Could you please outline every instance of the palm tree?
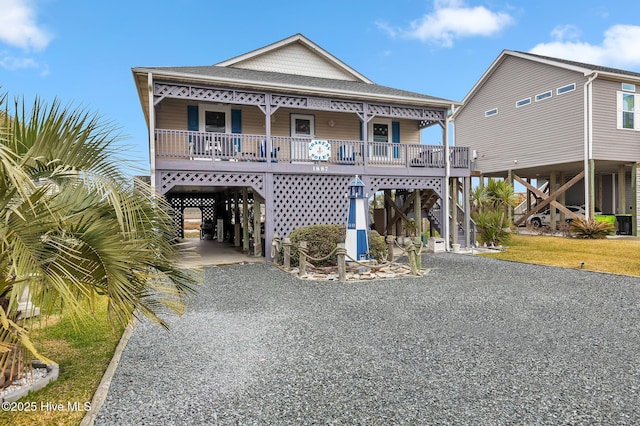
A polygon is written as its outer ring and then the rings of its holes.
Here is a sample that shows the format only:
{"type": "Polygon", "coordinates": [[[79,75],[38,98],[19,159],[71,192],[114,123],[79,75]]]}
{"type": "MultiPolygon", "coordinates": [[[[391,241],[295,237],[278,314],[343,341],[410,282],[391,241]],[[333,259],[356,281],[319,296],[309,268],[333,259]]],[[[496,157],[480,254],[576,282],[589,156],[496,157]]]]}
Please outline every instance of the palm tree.
{"type": "Polygon", "coordinates": [[[10,113],[6,94],[0,96],[0,108],[6,111],[0,115],[0,372],[23,364],[24,347],[34,356],[46,362],[51,362],[33,347],[17,306],[17,300],[27,286],[33,300],[43,308],[46,316],[54,306],[62,304],[73,313],[81,316],[87,314],[87,302],[90,310],[97,296],[103,295],[108,298],[109,318],[126,324],[135,316],[145,316],[166,327],[159,314],[167,311],[182,312],[184,296],[194,288],[199,278],[192,272],[180,269],[172,260],[178,251],[174,242],[173,222],[168,204],[142,181],[133,186],[131,180],[118,169],[117,147],[120,137],[112,126],[85,110],[64,107],[56,100],[49,106],[37,99],[28,111],[24,101],[16,100],[10,113]]]}
{"type": "Polygon", "coordinates": [[[514,187],[505,180],[488,179],[487,186],[478,187],[470,193],[473,208],[472,217],[481,231],[480,236],[483,242],[491,244],[500,244],[506,240],[509,236],[507,220],[508,209],[517,205],[518,199],[514,192],[514,187]]]}

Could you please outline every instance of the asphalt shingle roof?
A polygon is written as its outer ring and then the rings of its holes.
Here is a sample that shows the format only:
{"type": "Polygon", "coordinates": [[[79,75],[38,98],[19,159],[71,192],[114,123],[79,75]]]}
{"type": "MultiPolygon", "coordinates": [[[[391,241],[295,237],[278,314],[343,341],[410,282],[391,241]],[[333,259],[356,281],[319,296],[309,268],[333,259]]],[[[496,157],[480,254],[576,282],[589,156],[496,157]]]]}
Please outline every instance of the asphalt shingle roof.
{"type": "Polygon", "coordinates": [[[352,81],[279,73],[227,67],[211,66],[187,66],[183,67],[140,67],[146,69],[175,73],[188,74],[197,77],[235,79],[260,83],[279,85],[290,85],[302,87],[311,90],[329,90],[358,93],[364,95],[373,95],[412,98],[417,100],[451,104],[457,102],[446,99],[380,85],[352,81]]]}

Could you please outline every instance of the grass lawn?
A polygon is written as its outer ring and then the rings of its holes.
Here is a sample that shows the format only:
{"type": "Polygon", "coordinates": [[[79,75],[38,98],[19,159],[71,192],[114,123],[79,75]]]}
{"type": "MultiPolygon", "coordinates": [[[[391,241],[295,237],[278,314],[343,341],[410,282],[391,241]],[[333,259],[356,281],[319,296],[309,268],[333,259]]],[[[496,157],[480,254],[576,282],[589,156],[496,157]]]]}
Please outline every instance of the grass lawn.
{"type": "Polygon", "coordinates": [[[507,245],[508,249],[502,253],[482,255],[489,257],[500,259],[573,268],[580,268],[581,263],[584,262],[584,269],[588,270],[640,276],[640,241],[622,238],[595,240],[572,239],[568,238],[547,236],[514,235],[507,245]]]}
{"type": "Polygon", "coordinates": [[[20,426],[49,425],[79,425],[85,413],[81,411],[67,411],[67,404],[78,402],[82,407],[85,402],[90,402],[112,357],[123,331],[123,327],[118,326],[114,329],[108,322],[106,314],[106,300],[102,300],[95,317],[75,328],[68,317],[54,317],[49,319],[48,326],[43,323],[42,327],[33,327],[31,337],[40,352],[60,365],[59,378],[40,391],[31,393],[19,402],[35,402],[37,410],[31,412],[10,412],[0,411],[0,424],[20,426]],[[52,405],[62,404],[65,410],[59,411],[46,410],[48,402],[52,405]]]}

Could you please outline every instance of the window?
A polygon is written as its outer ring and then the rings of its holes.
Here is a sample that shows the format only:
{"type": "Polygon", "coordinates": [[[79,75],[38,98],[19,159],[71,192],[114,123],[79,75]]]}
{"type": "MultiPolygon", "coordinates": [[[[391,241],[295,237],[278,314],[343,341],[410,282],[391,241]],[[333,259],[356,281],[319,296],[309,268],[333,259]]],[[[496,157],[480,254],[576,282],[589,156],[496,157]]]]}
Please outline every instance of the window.
{"type": "Polygon", "coordinates": [[[200,114],[200,131],[220,133],[229,133],[231,125],[231,116],[229,107],[224,107],[200,104],[199,108],[200,114]]]}
{"type": "Polygon", "coordinates": [[[485,117],[487,117],[495,115],[498,113],[498,109],[496,108],[489,110],[485,112],[485,117]]]}
{"type": "Polygon", "coordinates": [[[634,92],[636,91],[636,88],[635,84],[623,83],[622,82],[621,87],[623,91],[634,92]]]}
{"type": "Polygon", "coordinates": [[[576,84],[574,83],[569,85],[568,85],[558,88],[557,87],[556,94],[559,95],[569,92],[574,91],[576,87],[576,84]]]}
{"type": "Polygon", "coordinates": [[[640,110],[637,106],[640,105],[640,99],[636,102],[636,97],[640,97],[640,95],[632,94],[630,93],[618,92],[618,129],[625,129],[640,130],[640,117],[638,117],[640,110]]]}
{"type": "Polygon", "coordinates": [[[536,102],[539,101],[552,97],[552,92],[550,89],[549,91],[536,95],[535,98],[536,102]]]}
{"type": "Polygon", "coordinates": [[[311,138],[315,136],[315,121],[313,115],[291,114],[291,137],[298,137],[311,138]]]}
{"type": "Polygon", "coordinates": [[[521,107],[527,105],[529,105],[531,102],[531,98],[525,98],[527,99],[523,99],[516,102],[516,108],[521,107]]]}

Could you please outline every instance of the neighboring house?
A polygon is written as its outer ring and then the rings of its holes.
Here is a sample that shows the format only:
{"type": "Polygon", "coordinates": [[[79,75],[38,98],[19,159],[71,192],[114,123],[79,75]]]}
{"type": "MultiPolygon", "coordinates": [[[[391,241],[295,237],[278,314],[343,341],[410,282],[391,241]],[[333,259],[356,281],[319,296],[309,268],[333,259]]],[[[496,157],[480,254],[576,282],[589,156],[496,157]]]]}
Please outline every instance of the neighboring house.
{"type": "MultiPolygon", "coordinates": [[[[527,217],[552,205],[583,205],[591,218],[595,210],[618,215],[619,225],[635,235],[637,230],[638,181],[637,164],[640,160],[640,73],[632,72],[521,52],[504,50],[462,101],[463,106],[453,113],[456,143],[472,148],[472,169],[477,176],[512,178],[526,186],[535,197],[529,197],[529,211],[518,220],[523,223],[527,217]],[[533,185],[527,186],[533,179],[540,185],[548,182],[548,193],[539,193],[533,185]]],[[[560,213],[572,216],[564,208],[560,213]]]]}
{"type": "Polygon", "coordinates": [[[179,232],[183,234],[182,213],[186,207],[200,207],[204,221],[222,221],[224,231],[216,231],[218,239],[227,238],[247,250],[252,242],[256,255],[261,251],[259,242],[266,243],[266,257],[270,260],[272,239],[276,234],[286,238],[295,228],[316,223],[346,223],[347,187],[356,174],[363,180],[368,196],[382,190],[388,195],[396,189],[396,198],[385,205],[384,223],[374,225],[384,233],[397,235],[402,228],[399,224],[416,212],[427,217],[449,241],[449,224],[444,218],[452,216],[465,239],[469,238],[468,217],[456,209],[449,215],[448,193],[451,182],[470,184],[469,149],[445,146],[448,111],[457,104],[452,101],[378,85],[298,33],[281,41],[211,66],[159,67],[135,67],[132,71],[149,131],[152,186],[170,201],[175,210],[179,232]],[[421,128],[440,126],[443,138],[438,145],[421,145],[421,128]]]}

